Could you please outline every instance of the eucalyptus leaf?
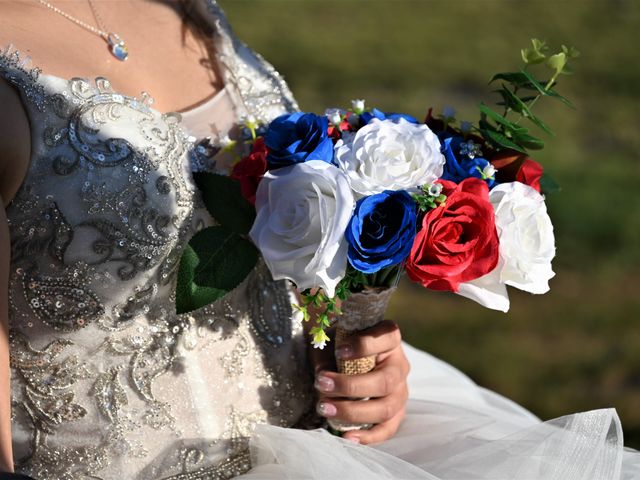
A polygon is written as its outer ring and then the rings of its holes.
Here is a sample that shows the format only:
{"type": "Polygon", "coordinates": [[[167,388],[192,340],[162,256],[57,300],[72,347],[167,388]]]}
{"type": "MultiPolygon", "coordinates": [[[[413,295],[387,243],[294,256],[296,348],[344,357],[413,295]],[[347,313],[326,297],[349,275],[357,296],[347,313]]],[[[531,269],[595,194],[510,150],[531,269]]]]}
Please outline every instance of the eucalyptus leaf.
{"type": "Polygon", "coordinates": [[[547,66],[558,73],[562,72],[567,62],[567,56],[564,52],[560,52],[562,53],[555,54],[548,58],[546,62],[547,66]]]}
{"type": "Polygon", "coordinates": [[[570,46],[568,47],[564,45],[562,45],[562,50],[568,58],[576,58],[580,56],[581,52],[577,50],[574,46],[570,46]]]}
{"type": "Polygon", "coordinates": [[[525,64],[536,64],[541,63],[547,58],[544,54],[538,51],[530,49],[521,49],[521,57],[525,64]]]}
{"type": "Polygon", "coordinates": [[[248,234],[255,220],[255,208],[242,196],[239,182],[229,177],[205,172],[194,173],[194,179],[201,192],[203,200],[208,211],[217,222],[239,234],[248,234]]]}
{"type": "Polygon", "coordinates": [[[540,40],[536,38],[531,38],[532,45],[535,51],[542,53],[548,50],[548,47],[545,41],[540,40]]]}

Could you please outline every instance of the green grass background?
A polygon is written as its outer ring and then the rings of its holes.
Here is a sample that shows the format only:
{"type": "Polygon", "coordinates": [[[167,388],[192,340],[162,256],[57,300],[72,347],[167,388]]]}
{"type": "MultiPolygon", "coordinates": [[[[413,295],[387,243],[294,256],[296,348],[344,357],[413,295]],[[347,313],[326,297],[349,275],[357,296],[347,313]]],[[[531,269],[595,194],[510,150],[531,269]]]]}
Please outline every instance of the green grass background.
{"type": "Polygon", "coordinates": [[[575,75],[561,78],[558,90],[576,103],[575,112],[554,101],[540,101],[534,110],[557,131],[557,138],[547,138],[547,148],[535,156],[561,185],[564,191],[548,198],[548,207],[554,222],[558,248],[551,294],[536,297],[511,290],[512,308],[508,314],[489,311],[462,297],[428,291],[404,282],[388,313],[402,325],[405,340],[455,365],[480,384],[512,398],[544,419],[596,408],[615,407],[622,418],[627,444],[640,449],[640,194],[640,118],[639,2],[631,0],[566,0],[546,1],[486,0],[227,0],[220,1],[240,37],[262,54],[285,75],[304,110],[322,112],[326,106],[348,106],[351,98],[365,98],[370,106],[422,116],[429,107],[455,106],[461,119],[476,120],[479,100],[492,101],[487,82],[493,73],[520,68],[519,48],[527,46],[531,37],[543,38],[552,45],[574,44],[583,54],[575,63],[575,75]]]}

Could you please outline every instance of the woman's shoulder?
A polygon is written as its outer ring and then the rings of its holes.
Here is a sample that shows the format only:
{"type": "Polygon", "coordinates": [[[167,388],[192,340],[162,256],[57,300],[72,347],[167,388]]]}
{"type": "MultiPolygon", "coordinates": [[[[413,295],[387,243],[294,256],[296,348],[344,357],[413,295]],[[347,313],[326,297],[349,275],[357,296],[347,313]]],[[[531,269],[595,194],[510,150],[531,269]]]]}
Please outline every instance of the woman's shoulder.
{"type": "Polygon", "coordinates": [[[26,111],[23,105],[18,91],[0,76],[0,104],[3,108],[0,112],[0,196],[7,205],[15,196],[26,174],[29,164],[31,149],[31,139],[30,126],[26,111]]]}
{"type": "MultiPolygon", "coordinates": [[[[5,204],[10,203],[17,192],[26,174],[29,164],[31,152],[31,135],[29,119],[18,90],[12,85],[0,74],[0,129],[0,194],[5,204]]],[[[14,42],[20,42],[28,33],[33,22],[37,20],[34,15],[36,2],[19,2],[8,1],[0,3],[0,50],[14,42]]]]}

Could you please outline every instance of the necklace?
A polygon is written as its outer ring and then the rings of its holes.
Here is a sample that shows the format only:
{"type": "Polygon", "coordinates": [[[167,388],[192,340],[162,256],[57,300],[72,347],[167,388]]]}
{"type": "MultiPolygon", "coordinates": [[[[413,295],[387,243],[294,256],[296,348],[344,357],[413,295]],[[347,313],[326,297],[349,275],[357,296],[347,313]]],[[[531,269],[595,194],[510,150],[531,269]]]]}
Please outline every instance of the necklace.
{"type": "Polygon", "coordinates": [[[128,57],[129,54],[128,49],[125,43],[117,33],[106,31],[98,13],[91,0],[88,0],[96,21],[99,28],[96,28],[68,14],[45,0],[38,0],[41,4],[78,25],[79,26],[101,37],[107,44],[112,55],[117,59],[124,62],[128,57]]]}

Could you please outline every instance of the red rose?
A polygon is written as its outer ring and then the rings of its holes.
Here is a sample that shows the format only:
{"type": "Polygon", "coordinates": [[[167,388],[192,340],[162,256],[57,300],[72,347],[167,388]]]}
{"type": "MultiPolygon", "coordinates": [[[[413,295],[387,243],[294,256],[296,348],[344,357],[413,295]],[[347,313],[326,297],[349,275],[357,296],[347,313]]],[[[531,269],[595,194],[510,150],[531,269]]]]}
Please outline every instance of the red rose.
{"type": "Polygon", "coordinates": [[[441,290],[458,291],[460,284],[480,277],[490,272],[496,267],[499,256],[499,244],[495,221],[494,210],[489,200],[489,190],[486,182],[476,178],[467,178],[457,185],[449,181],[440,181],[444,187],[443,192],[447,197],[445,204],[430,211],[423,217],[421,229],[417,234],[406,265],[407,274],[413,280],[430,289],[441,290]]]}
{"type": "Polygon", "coordinates": [[[231,174],[231,178],[238,180],[241,186],[241,192],[244,198],[253,204],[255,204],[256,193],[259,183],[267,169],[267,163],[266,158],[268,151],[263,138],[259,137],[254,143],[251,153],[240,161],[234,166],[231,174]]]}
{"type": "Polygon", "coordinates": [[[520,167],[516,175],[516,181],[523,183],[532,187],[540,193],[541,189],[540,181],[543,174],[543,169],[540,164],[528,158],[526,158],[520,167]]]}
{"type": "Polygon", "coordinates": [[[517,181],[530,186],[540,192],[541,192],[540,180],[543,173],[543,168],[540,164],[529,158],[525,155],[512,150],[505,150],[498,153],[490,159],[493,166],[497,169],[496,180],[501,183],[517,181]]]}

